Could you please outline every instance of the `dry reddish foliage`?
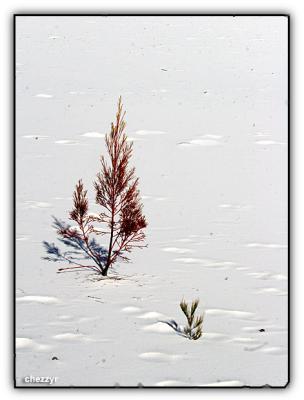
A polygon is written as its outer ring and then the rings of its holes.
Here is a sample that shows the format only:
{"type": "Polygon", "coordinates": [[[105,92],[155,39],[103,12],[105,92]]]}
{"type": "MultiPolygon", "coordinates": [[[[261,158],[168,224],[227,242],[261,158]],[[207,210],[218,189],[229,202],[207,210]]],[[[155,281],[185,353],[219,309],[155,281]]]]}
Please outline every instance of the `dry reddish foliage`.
{"type": "Polygon", "coordinates": [[[78,248],[85,253],[85,257],[94,261],[95,266],[88,266],[81,264],[67,268],[62,268],[61,270],[80,268],[93,268],[104,276],[108,274],[109,269],[118,259],[129,261],[127,254],[135,247],[142,248],[145,235],[143,229],[148,225],[142,213],[142,205],[140,201],[138,186],[138,180],[135,176],[135,168],[129,168],[129,162],[132,155],[132,149],[133,143],[127,141],[123,108],[120,97],[115,122],[111,124],[111,131],[105,137],[108,159],[101,155],[101,169],[94,184],[96,192],[96,203],[100,205],[103,210],[98,214],[89,214],[87,193],[81,180],[77,183],[74,193],[74,206],[69,218],[77,223],[76,228],[60,224],[57,232],[66,243],[72,242],[78,248]],[[96,235],[109,235],[109,242],[107,250],[103,252],[92,237],[96,235]],[[101,228],[95,225],[101,223],[101,228]]]}

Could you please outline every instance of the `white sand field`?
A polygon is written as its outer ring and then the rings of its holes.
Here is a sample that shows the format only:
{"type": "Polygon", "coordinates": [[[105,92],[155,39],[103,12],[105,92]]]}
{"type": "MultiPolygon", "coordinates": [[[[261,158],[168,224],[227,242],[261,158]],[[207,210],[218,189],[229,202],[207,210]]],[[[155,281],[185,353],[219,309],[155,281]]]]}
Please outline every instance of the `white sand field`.
{"type": "Polygon", "coordinates": [[[287,165],[287,19],[280,17],[17,17],[16,54],[16,137],[17,164],[16,213],[16,381],[19,386],[30,385],[23,380],[29,375],[58,377],[54,386],[282,386],[287,383],[288,352],[287,165]],[[99,169],[99,155],[105,152],[104,138],[115,115],[117,100],[121,94],[126,111],[127,132],[134,145],[133,164],[139,177],[144,211],[149,225],[146,231],[148,248],[134,251],[129,264],[118,263],[108,279],[100,279],[91,272],[56,273],[62,263],[51,263],[41,258],[45,255],[42,240],[56,242],[56,233],[52,227],[52,215],[67,221],[75,184],[80,177],[88,190],[91,212],[99,212],[94,200],[93,182],[99,169]],[[182,298],[190,301],[198,297],[200,301],[199,310],[205,312],[202,338],[192,341],[176,334],[164,321],[172,319],[183,325],[186,321],[178,305],[182,298]]]}

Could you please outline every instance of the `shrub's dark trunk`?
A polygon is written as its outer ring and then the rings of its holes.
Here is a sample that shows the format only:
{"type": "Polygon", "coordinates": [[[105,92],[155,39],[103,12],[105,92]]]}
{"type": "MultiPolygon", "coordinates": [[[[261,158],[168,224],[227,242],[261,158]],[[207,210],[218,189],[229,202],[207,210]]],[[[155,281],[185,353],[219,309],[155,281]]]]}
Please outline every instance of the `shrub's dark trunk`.
{"type": "Polygon", "coordinates": [[[104,269],[103,270],[102,274],[103,276],[107,276],[107,273],[111,263],[112,249],[113,242],[114,226],[114,207],[112,207],[111,224],[111,228],[110,239],[109,243],[108,254],[106,264],[104,269]]]}

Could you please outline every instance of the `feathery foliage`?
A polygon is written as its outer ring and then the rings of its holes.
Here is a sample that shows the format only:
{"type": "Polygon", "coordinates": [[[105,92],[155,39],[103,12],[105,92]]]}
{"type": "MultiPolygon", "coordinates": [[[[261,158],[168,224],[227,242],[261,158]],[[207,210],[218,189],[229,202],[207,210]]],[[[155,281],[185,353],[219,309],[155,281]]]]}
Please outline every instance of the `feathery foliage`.
{"type": "Polygon", "coordinates": [[[183,299],[180,303],[180,307],[182,311],[186,317],[187,321],[188,324],[183,328],[183,332],[185,336],[189,338],[191,340],[195,340],[199,339],[202,335],[203,315],[203,314],[195,317],[195,313],[197,309],[199,303],[199,299],[194,300],[191,305],[191,306],[187,304],[185,300],[183,299]]]}
{"type": "Polygon", "coordinates": [[[96,203],[102,208],[98,214],[89,213],[89,206],[87,194],[81,179],[77,182],[73,197],[73,208],[69,214],[70,219],[76,223],[76,227],[72,227],[55,218],[54,225],[59,236],[59,240],[67,246],[73,248],[73,251],[62,252],[53,244],[46,242],[44,244],[48,256],[44,258],[50,261],[66,261],[76,265],[66,268],[61,268],[60,271],[78,268],[90,268],[105,276],[112,265],[119,260],[129,262],[128,254],[136,247],[140,248],[145,247],[142,243],[145,238],[143,229],[148,225],[143,215],[138,186],[138,179],[135,175],[135,167],[129,168],[129,163],[133,149],[133,143],[128,142],[125,130],[126,125],[121,96],[118,102],[118,108],[115,122],[111,124],[111,130],[105,139],[108,158],[101,156],[101,170],[97,175],[94,185],[96,196],[96,203]],[[95,237],[99,235],[109,235],[109,243],[107,249],[97,244],[95,237]],[[94,265],[89,266],[82,263],[85,258],[94,261],[94,265]],[[76,258],[82,254],[82,258],[76,258]]]}

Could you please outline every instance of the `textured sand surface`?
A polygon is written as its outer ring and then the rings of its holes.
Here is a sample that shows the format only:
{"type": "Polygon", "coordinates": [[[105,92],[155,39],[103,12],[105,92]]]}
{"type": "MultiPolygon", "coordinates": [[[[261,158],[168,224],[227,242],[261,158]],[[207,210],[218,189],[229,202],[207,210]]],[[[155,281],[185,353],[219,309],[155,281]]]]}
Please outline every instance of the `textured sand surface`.
{"type": "Polygon", "coordinates": [[[58,386],[138,386],[236,386],[285,385],[287,381],[287,24],[286,18],[220,17],[130,17],[126,18],[82,17],[17,17],[16,59],[17,163],[16,211],[17,215],[16,309],[17,313],[17,385],[25,385],[24,376],[56,376],[58,386]],[[99,212],[94,203],[93,180],[99,169],[99,156],[105,150],[104,137],[114,117],[118,95],[122,95],[127,112],[127,132],[134,142],[134,164],[139,177],[144,209],[149,225],[147,232],[148,249],[132,253],[132,264],[117,264],[116,271],[123,279],[96,280],[92,274],[75,272],[56,274],[58,265],[43,260],[42,240],[55,241],[57,236],[51,226],[53,215],[66,220],[72,205],[72,193],[77,179],[82,178],[89,194],[92,212],[99,212]],[[199,341],[190,341],[178,335],[163,321],[169,319],[185,323],[178,303],[184,297],[187,301],[199,297],[201,310],[205,310],[204,333],[199,341]]]}

